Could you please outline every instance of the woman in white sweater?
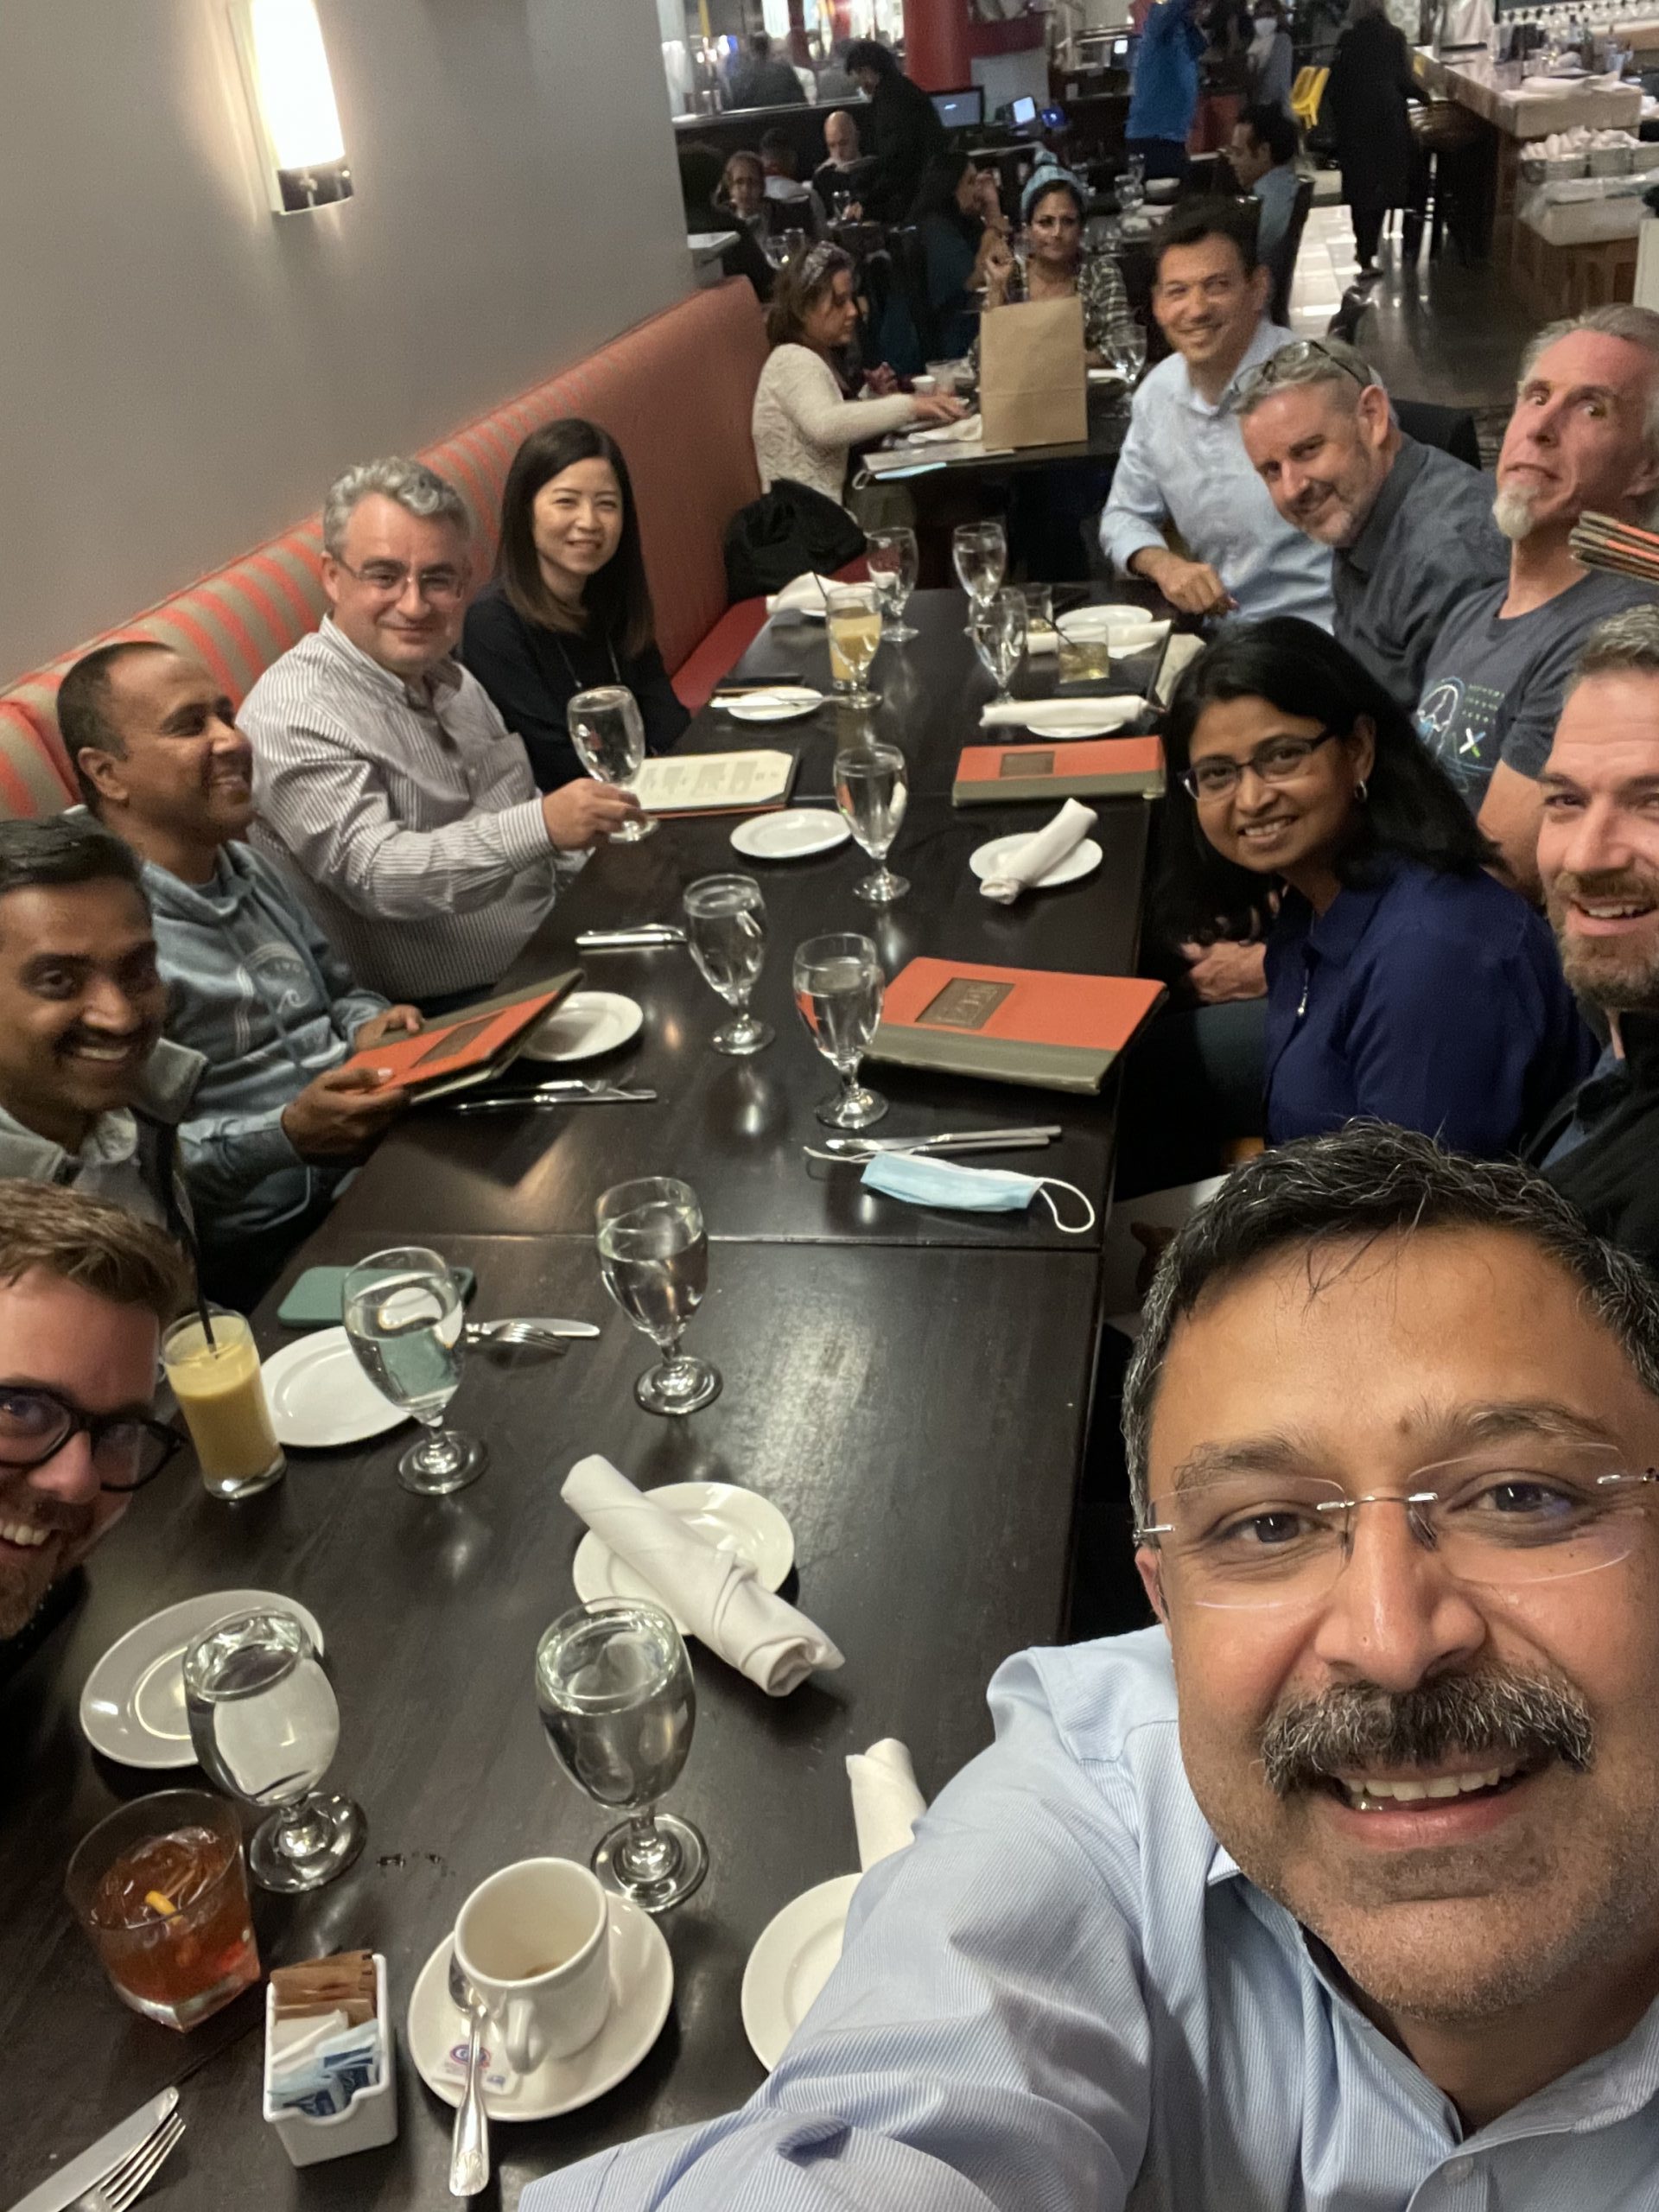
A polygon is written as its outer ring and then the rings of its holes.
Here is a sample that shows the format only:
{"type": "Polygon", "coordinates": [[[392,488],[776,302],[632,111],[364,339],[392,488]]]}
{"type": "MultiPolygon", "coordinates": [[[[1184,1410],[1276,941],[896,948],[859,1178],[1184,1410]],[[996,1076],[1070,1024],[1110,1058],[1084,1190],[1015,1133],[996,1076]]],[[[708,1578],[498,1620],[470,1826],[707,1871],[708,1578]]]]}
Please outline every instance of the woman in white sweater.
{"type": "Polygon", "coordinates": [[[855,445],[916,423],[932,423],[958,419],[966,409],[955,398],[903,394],[849,398],[835,361],[855,338],[858,319],[851,257],[827,243],[807,250],[779,276],[768,315],[767,331],[772,349],[759,380],[751,421],[763,490],[781,478],[806,485],[839,503],[843,497],[849,449],[855,445]]]}

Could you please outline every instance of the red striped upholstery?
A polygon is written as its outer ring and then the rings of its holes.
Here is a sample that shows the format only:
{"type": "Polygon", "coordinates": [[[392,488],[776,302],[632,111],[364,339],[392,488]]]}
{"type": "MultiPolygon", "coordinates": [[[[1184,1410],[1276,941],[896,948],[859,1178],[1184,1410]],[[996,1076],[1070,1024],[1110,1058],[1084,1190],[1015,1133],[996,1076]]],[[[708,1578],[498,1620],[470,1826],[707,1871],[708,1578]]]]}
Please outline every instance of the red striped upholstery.
{"type": "MultiPolygon", "coordinates": [[[[766,352],[762,320],[749,283],[737,280],[692,296],[570,369],[510,401],[421,456],[462,490],[478,520],[480,570],[493,560],[500,496],[513,452],[528,431],[556,416],[582,414],[602,424],[622,445],[633,480],[663,656],[671,671],[694,659],[682,691],[698,705],[760,626],[753,609],[739,623],[721,625],[727,607],[721,541],[731,515],[760,493],[749,424],[753,397],[766,352]]],[[[322,613],[321,520],[316,516],[101,637],[86,641],[0,694],[0,817],[49,815],[74,798],[74,781],[55,725],[54,698],[66,669],[92,646],[130,635],[165,639],[200,658],[238,702],[264,668],[316,625],[322,613]]]]}

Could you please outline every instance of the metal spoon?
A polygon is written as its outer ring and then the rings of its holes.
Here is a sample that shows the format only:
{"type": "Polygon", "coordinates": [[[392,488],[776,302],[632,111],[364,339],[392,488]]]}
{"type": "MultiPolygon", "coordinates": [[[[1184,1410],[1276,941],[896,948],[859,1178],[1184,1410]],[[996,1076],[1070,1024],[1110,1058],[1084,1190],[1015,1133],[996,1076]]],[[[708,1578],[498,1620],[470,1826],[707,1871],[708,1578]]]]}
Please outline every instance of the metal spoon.
{"type": "Polygon", "coordinates": [[[452,2001],[470,2023],[465,2091],[454,2125],[449,2183],[451,2196],[467,2199],[486,2189],[490,2175],[488,2120],[481,2088],[483,2024],[487,2012],[484,2001],[466,1976],[452,1950],[448,1971],[448,1992],[452,2001]]]}

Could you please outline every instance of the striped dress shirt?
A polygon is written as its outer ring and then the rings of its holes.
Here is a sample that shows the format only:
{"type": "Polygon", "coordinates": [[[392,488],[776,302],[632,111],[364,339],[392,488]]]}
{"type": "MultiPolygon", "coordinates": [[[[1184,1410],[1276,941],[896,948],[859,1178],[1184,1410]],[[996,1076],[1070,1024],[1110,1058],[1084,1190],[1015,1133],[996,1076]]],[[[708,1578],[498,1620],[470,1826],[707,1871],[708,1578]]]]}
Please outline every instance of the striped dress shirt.
{"type": "Polygon", "coordinates": [[[1611,2212],[1659,2208],[1659,2005],[1624,2039],[1484,2126],[1465,2133],[1452,2104],[1353,2005],[1325,1950],[1243,1874],[1206,1824],[1186,1782],[1178,1740],[1174,1683],[1162,1630],[1020,1656],[1001,1669],[990,1689],[998,1740],[944,1789],[918,1825],[914,1844],[878,1864],[855,1892],[842,1959],[765,2087],[736,2114],[612,2149],[524,2190],[519,2212],[1611,2212]]]}
{"type": "Polygon", "coordinates": [[[295,875],[337,952],[360,982],[391,999],[423,999],[494,984],[553,906],[557,883],[556,861],[527,755],[475,678],[451,660],[441,664],[426,687],[415,688],[378,665],[327,619],[258,678],[238,717],[253,746],[257,817],[251,840],[295,875]]]}

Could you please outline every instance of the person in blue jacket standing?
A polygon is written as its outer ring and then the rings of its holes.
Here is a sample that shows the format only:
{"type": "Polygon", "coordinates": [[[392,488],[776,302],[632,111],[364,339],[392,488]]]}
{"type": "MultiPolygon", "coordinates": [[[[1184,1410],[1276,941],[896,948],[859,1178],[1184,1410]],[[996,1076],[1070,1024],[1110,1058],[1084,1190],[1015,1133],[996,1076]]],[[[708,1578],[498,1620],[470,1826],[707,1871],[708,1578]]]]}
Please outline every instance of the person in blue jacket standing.
{"type": "Polygon", "coordinates": [[[1198,60],[1205,48],[1205,35],[1193,21],[1195,0],[1156,0],[1144,20],[1135,60],[1126,132],[1127,151],[1143,159],[1146,178],[1185,177],[1187,167],[1186,142],[1198,100],[1198,60]]]}

